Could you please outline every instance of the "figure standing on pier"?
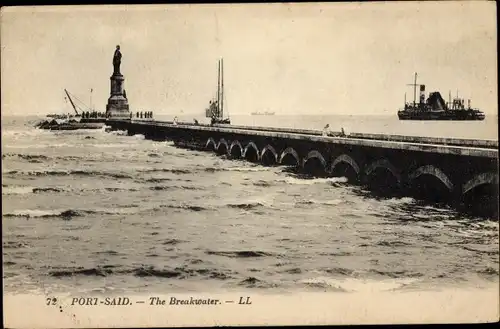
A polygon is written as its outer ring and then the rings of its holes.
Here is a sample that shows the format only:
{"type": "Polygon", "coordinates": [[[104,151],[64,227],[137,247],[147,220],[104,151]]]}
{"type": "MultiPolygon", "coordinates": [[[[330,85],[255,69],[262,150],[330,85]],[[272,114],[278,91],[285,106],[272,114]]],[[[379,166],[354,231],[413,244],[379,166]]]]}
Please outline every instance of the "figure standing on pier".
{"type": "Polygon", "coordinates": [[[113,59],[114,73],[115,74],[120,74],[120,67],[122,55],[120,51],[120,47],[118,44],[114,53],[113,59]]]}

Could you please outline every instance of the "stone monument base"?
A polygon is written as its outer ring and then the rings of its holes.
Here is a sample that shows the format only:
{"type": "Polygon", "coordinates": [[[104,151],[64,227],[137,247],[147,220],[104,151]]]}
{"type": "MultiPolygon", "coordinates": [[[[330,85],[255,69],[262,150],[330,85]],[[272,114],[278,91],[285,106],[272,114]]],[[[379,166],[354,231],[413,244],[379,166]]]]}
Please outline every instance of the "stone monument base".
{"type": "Polygon", "coordinates": [[[107,117],[116,118],[130,118],[130,113],[128,101],[127,99],[120,95],[121,96],[113,96],[108,99],[108,103],[106,107],[106,115],[107,117]]]}
{"type": "Polygon", "coordinates": [[[114,72],[110,78],[111,82],[111,95],[108,100],[108,103],[106,107],[106,117],[109,118],[130,119],[130,114],[128,101],[125,94],[124,88],[124,77],[118,72],[114,72]]]}

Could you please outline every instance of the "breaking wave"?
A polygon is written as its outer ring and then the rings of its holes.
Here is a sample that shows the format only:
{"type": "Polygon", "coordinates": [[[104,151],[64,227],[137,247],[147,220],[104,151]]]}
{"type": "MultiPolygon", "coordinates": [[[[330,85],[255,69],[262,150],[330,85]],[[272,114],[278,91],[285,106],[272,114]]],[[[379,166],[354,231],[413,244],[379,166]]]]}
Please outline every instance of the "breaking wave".
{"type": "Polygon", "coordinates": [[[236,167],[218,168],[210,167],[203,169],[206,172],[216,172],[226,171],[247,172],[253,172],[270,171],[271,169],[270,167],[258,166],[254,167],[236,167]]]}
{"type": "Polygon", "coordinates": [[[57,218],[70,219],[78,216],[82,216],[82,212],[74,210],[34,210],[19,210],[15,211],[1,215],[4,217],[14,217],[35,218],[57,218]]]}
{"type": "Polygon", "coordinates": [[[138,277],[176,278],[179,279],[183,279],[194,276],[200,276],[204,277],[224,280],[225,279],[231,278],[231,271],[222,271],[210,268],[189,268],[185,267],[167,268],[157,268],[153,266],[141,266],[130,268],[120,268],[114,265],[104,265],[104,266],[88,268],[80,267],[58,269],[48,271],[48,274],[53,277],[60,278],[79,276],[99,276],[103,277],[113,275],[132,275],[138,277]]]}
{"type": "Polygon", "coordinates": [[[343,177],[318,178],[310,179],[304,179],[292,177],[288,177],[284,179],[280,179],[276,180],[276,182],[287,183],[285,184],[296,185],[303,185],[324,184],[330,184],[345,183],[348,181],[347,178],[343,177]]]}
{"type": "Polygon", "coordinates": [[[139,210],[133,210],[132,207],[124,207],[119,209],[101,209],[91,210],[79,209],[57,210],[18,210],[11,212],[2,214],[3,217],[9,218],[55,218],[70,219],[74,217],[78,217],[88,215],[109,215],[130,214],[137,213],[139,210]]]}
{"type": "Polygon", "coordinates": [[[20,175],[21,176],[35,176],[39,177],[44,176],[93,176],[114,178],[121,179],[131,179],[131,176],[123,173],[118,173],[98,171],[86,170],[51,170],[29,171],[24,171],[11,170],[2,173],[5,175],[14,176],[20,175]]]}
{"type": "Polygon", "coordinates": [[[2,195],[16,195],[29,194],[54,193],[73,192],[77,191],[78,192],[88,191],[97,192],[103,191],[112,192],[126,191],[131,192],[138,191],[137,189],[131,188],[109,187],[105,187],[101,189],[75,189],[59,187],[43,187],[21,186],[16,186],[2,185],[2,195]]]}
{"type": "Polygon", "coordinates": [[[343,200],[338,199],[330,200],[317,200],[311,199],[309,200],[304,200],[298,201],[297,200],[296,205],[314,205],[312,204],[321,205],[327,205],[331,206],[338,205],[344,202],[343,201],[343,200]]]}

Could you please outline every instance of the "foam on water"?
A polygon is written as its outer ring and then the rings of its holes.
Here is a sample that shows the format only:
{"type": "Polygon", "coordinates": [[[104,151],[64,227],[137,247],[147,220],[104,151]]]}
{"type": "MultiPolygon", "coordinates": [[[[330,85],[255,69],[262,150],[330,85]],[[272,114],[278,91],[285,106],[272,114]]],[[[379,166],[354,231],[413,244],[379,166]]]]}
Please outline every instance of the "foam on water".
{"type": "Polygon", "coordinates": [[[347,182],[347,178],[343,177],[320,178],[306,179],[301,179],[293,177],[286,177],[288,178],[276,180],[278,181],[276,182],[283,182],[287,184],[296,185],[303,185],[324,184],[345,183],[347,182]]]}

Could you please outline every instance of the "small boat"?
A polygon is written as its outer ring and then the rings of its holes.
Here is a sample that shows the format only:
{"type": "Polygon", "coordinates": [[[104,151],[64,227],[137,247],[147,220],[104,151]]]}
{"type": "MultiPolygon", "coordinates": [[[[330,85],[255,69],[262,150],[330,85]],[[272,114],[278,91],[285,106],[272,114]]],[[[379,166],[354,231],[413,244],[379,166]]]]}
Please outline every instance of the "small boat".
{"type": "Polygon", "coordinates": [[[264,112],[252,112],[251,114],[252,116],[259,115],[271,116],[275,115],[275,112],[270,112],[266,111],[264,112]]]}
{"type": "Polygon", "coordinates": [[[218,60],[218,74],[217,93],[216,97],[209,102],[209,106],[206,110],[206,117],[211,119],[211,125],[218,124],[231,124],[229,116],[224,119],[224,102],[225,98],[224,91],[223,68],[223,59],[218,60]]]}
{"type": "Polygon", "coordinates": [[[405,96],[405,104],[404,109],[398,111],[398,116],[399,120],[438,120],[469,121],[478,120],[480,121],[485,119],[485,114],[478,109],[472,108],[469,99],[467,107],[464,104],[464,99],[458,98],[458,91],[455,99],[451,100],[451,92],[449,96],[449,102],[445,102],[439,91],[431,92],[426,101],[425,96],[425,85],[421,84],[417,84],[417,73],[415,73],[415,82],[410,85],[414,87],[414,98],[413,103],[406,103],[406,93],[405,96]],[[418,85],[420,89],[420,96],[418,104],[416,101],[416,89],[418,85]]]}

